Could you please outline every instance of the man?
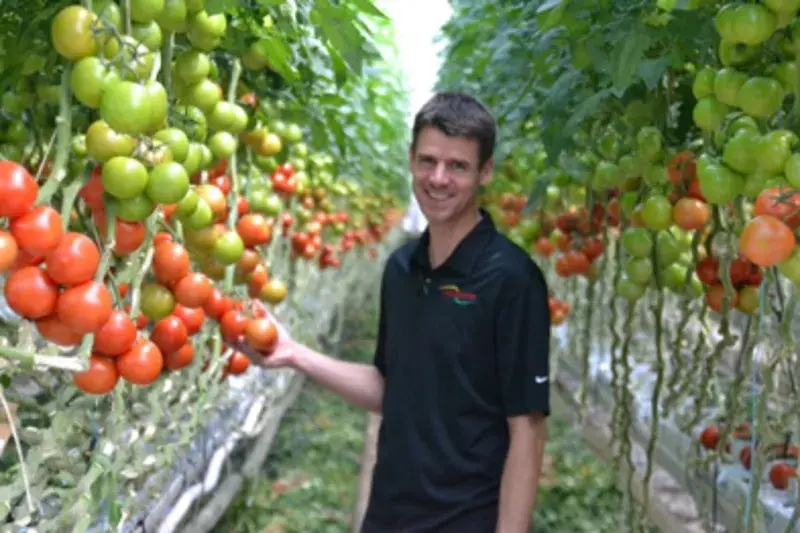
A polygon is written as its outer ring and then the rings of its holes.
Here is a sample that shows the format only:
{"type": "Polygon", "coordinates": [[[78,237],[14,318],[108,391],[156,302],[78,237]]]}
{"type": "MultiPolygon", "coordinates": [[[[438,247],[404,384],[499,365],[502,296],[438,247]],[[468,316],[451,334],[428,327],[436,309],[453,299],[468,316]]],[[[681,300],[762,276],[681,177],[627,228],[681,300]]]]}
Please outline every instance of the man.
{"type": "Polygon", "coordinates": [[[352,404],[383,414],[370,502],[363,525],[362,533],[520,533],[529,531],[539,478],[549,411],[548,369],[550,321],[545,278],[528,254],[497,231],[488,213],[477,206],[478,189],[492,179],[496,124],[489,112],[473,97],[455,93],[439,93],[426,103],[415,118],[409,159],[414,195],[429,224],[424,234],[396,250],[387,261],[381,285],[380,320],[374,364],[367,365],[333,359],[286,339],[261,363],[268,367],[288,366],[301,371],[352,404]]]}

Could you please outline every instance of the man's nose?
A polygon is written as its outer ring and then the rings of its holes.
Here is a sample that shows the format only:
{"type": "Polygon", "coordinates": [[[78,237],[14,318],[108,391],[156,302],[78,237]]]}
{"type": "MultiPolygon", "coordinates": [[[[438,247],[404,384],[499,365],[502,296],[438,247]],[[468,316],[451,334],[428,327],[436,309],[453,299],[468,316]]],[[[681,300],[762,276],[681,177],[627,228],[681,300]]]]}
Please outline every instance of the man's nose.
{"type": "Polygon", "coordinates": [[[446,166],[444,162],[439,162],[433,170],[430,176],[430,182],[436,185],[445,185],[448,180],[448,176],[446,166]]]}

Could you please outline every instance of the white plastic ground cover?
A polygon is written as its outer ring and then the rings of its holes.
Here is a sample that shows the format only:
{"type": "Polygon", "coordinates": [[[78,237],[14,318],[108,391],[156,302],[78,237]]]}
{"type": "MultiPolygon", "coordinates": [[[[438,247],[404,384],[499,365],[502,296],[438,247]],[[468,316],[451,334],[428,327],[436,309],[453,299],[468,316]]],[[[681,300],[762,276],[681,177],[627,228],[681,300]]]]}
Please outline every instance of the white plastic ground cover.
{"type": "MultiPolygon", "coordinates": [[[[690,438],[676,427],[673,416],[662,417],[659,424],[656,456],[671,464],[658,464],[661,468],[670,473],[676,480],[704,485],[683,487],[690,493],[703,494],[703,499],[696,504],[710,516],[715,471],[698,472],[689,465],[697,456],[699,434],[711,418],[710,411],[707,419],[700,422],[690,438]]],[[[759,518],[755,514],[751,517],[757,521],[755,530],[764,533],[800,533],[800,523],[788,530],[798,497],[798,487],[795,481],[787,491],[779,491],[773,488],[768,479],[769,466],[766,466],[761,484],[759,518]]],[[[751,475],[739,462],[732,464],[718,464],[716,482],[717,522],[732,528],[740,523],[740,517],[725,515],[724,510],[733,510],[741,515],[746,507],[751,475]]],[[[650,438],[651,398],[655,377],[650,363],[642,362],[632,366],[630,387],[637,400],[631,412],[635,419],[633,430],[646,440],[650,438]]],[[[610,354],[601,350],[599,344],[593,344],[590,355],[588,372],[592,390],[589,401],[599,401],[610,409],[612,405],[610,354]]],[[[569,354],[566,349],[570,338],[569,321],[553,330],[554,355],[557,359],[556,366],[559,372],[574,376],[581,376],[581,364],[574,354],[569,354]]]]}

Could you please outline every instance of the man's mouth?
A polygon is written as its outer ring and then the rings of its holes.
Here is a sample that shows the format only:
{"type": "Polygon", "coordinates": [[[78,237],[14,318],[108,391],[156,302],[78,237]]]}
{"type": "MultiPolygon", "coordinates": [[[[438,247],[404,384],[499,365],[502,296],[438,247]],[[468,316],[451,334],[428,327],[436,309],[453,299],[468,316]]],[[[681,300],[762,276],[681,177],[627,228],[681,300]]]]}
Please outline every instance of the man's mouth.
{"type": "Polygon", "coordinates": [[[434,201],[441,202],[449,200],[454,197],[454,194],[444,191],[434,191],[426,188],[425,192],[427,197],[434,201]]]}

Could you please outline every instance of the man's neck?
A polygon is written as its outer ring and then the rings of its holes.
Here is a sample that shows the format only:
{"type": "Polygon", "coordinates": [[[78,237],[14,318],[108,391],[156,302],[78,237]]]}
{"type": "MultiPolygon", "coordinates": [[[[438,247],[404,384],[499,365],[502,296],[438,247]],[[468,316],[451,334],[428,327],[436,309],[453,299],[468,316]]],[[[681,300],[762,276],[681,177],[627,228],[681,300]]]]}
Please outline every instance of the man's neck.
{"type": "Polygon", "coordinates": [[[477,208],[466,212],[456,220],[440,225],[429,224],[429,234],[430,238],[429,243],[428,252],[430,263],[433,268],[437,268],[446,261],[460,243],[472,230],[480,222],[481,214],[477,208]]]}

